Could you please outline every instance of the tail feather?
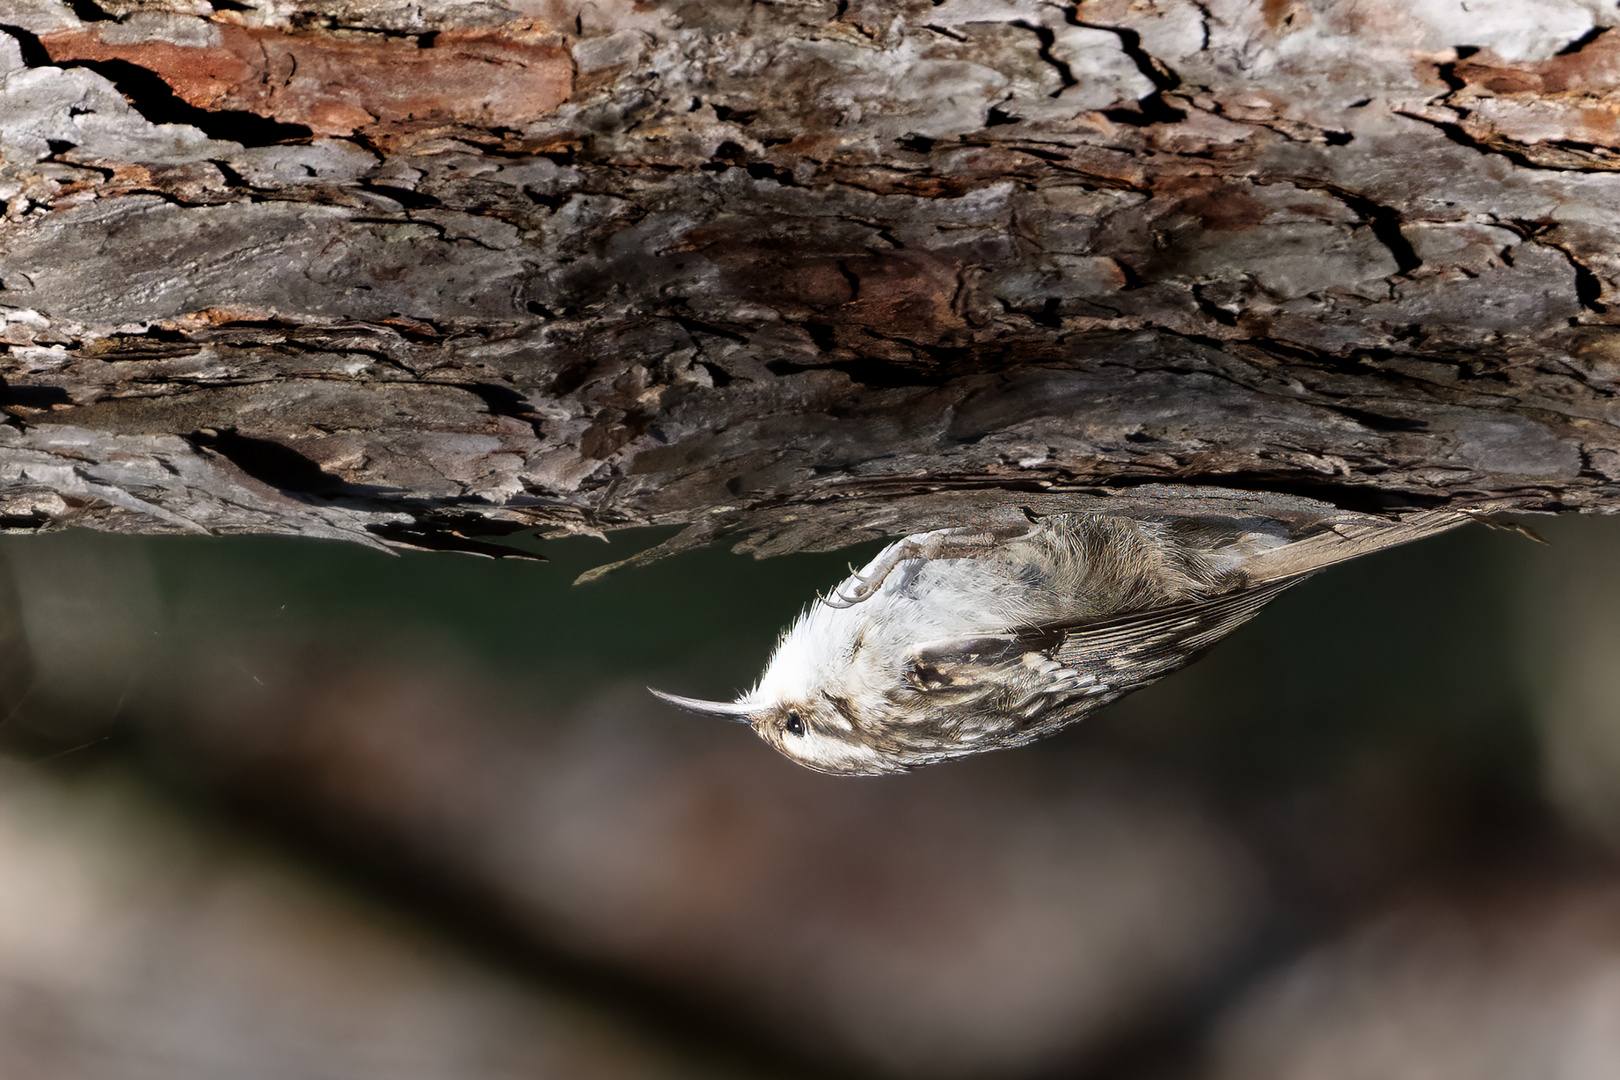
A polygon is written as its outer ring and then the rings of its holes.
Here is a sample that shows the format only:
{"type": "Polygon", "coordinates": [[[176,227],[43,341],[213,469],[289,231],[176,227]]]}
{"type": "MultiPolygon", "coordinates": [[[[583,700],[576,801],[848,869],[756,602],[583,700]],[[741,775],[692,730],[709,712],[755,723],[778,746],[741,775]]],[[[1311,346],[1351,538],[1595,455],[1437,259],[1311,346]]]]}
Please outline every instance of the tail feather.
{"type": "Polygon", "coordinates": [[[1322,531],[1247,559],[1243,566],[1253,586],[1311,573],[1344,561],[1444,532],[1475,520],[1470,513],[1450,510],[1432,510],[1409,513],[1397,518],[1380,518],[1367,515],[1346,515],[1343,519],[1326,522],[1322,531]]]}

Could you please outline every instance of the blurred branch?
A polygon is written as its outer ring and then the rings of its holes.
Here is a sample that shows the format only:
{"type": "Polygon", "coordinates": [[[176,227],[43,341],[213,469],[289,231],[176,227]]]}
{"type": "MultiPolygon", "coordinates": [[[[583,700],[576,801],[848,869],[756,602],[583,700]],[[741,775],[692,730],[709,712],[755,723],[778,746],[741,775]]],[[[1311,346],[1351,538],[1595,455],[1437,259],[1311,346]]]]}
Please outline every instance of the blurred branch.
{"type": "Polygon", "coordinates": [[[1275,4],[933,4],[560,4],[548,19],[519,21],[497,4],[309,3],[299,17],[222,9],[204,18],[152,12],[133,0],[68,8],[19,5],[1,42],[5,220],[0,229],[4,428],[0,428],[0,525],[18,531],[74,524],[132,532],[272,532],[480,550],[483,537],[538,526],[581,533],[642,524],[689,524],[683,544],[754,531],[756,551],[832,546],[901,524],[910,497],[1192,482],[1313,494],[1340,501],[1607,510],[1620,498],[1620,434],[1612,419],[1620,347],[1611,301],[1620,277],[1620,135],[1591,128],[1586,98],[1607,99],[1619,40],[1578,4],[1524,22],[1512,3],[1470,17],[1464,50],[1437,14],[1408,14],[1401,40],[1328,11],[1305,31],[1275,4]]]}

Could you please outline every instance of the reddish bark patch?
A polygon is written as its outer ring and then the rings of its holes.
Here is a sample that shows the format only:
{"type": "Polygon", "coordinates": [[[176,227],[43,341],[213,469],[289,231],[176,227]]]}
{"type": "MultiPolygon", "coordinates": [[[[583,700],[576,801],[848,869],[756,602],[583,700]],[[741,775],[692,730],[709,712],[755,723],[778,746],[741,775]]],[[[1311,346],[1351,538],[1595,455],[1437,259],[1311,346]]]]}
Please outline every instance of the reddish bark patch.
{"type": "Polygon", "coordinates": [[[1575,52],[1554,56],[1544,61],[1519,63],[1506,62],[1487,49],[1454,66],[1455,75],[1471,86],[1498,94],[1523,94],[1550,95],[1572,93],[1607,95],[1620,89],[1620,35],[1611,30],[1603,33],[1575,52]]]}
{"type": "Polygon", "coordinates": [[[739,238],[713,227],[691,230],[682,237],[684,244],[700,250],[721,269],[729,290],[774,308],[791,318],[823,318],[868,329],[883,336],[901,336],[918,340],[935,340],[944,332],[965,325],[951,304],[959,289],[963,260],[949,253],[921,251],[871,253],[803,250],[790,244],[755,237],[739,238]]]}
{"type": "Polygon", "coordinates": [[[443,32],[426,45],[392,38],[345,37],[228,25],[221,25],[218,45],[193,47],[160,41],[109,44],[94,27],[41,34],[41,42],[54,62],[121,60],[154,72],[186,103],[202,109],[246,111],[285,123],[304,124],[321,135],[349,135],[360,129],[423,122],[467,124],[482,127],[515,127],[551,115],[571,94],[574,72],[570,53],[554,40],[532,32],[443,32]]]}
{"type": "Polygon", "coordinates": [[[1197,219],[1208,231],[1235,232],[1249,229],[1265,221],[1273,211],[1272,207],[1255,198],[1236,185],[1208,177],[1167,178],[1157,186],[1157,194],[1176,196],[1173,208],[1169,213],[1180,213],[1197,219]]]}
{"type": "Polygon", "coordinates": [[[900,251],[847,259],[844,264],[856,283],[856,297],[843,308],[850,320],[884,336],[900,336],[920,341],[937,339],[943,331],[960,328],[964,323],[952,308],[952,300],[959,288],[960,263],[943,253],[900,251]]]}
{"type": "Polygon", "coordinates": [[[742,233],[721,224],[689,230],[681,237],[682,249],[701,251],[721,269],[729,290],[798,318],[822,315],[855,299],[855,284],[851,274],[843,267],[839,252],[807,250],[807,245],[796,245],[742,233]]]}
{"type": "Polygon", "coordinates": [[[1269,29],[1275,31],[1292,25],[1301,7],[1295,0],[1263,0],[1262,15],[1269,29]]]}
{"type": "Polygon", "coordinates": [[[1519,154],[1546,168],[1614,171],[1620,164],[1614,153],[1620,138],[1620,34],[1605,30],[1575,51],[1532,63],[1509,63],[1487,49],[1454,66],[1455,74],[1468,84],[1451,98],[1465,110],[1460,125],[1469,136],[1488,147],[1519,154]]]}

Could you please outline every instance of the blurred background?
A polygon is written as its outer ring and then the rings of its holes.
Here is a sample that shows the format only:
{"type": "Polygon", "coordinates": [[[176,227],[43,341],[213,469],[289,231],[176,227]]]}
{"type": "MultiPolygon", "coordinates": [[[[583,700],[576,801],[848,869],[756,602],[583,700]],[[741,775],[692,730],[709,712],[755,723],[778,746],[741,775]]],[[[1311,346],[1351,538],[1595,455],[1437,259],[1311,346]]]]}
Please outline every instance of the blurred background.
{"type": "Polygon", "coordinates": [[[1337,568],[1289,592],[1201,662],[1043,744],[889,779],[828,778],[792,766],[741,727],[662,706],[644,686],[719,699],[753,682],[780,628],[872,548],[759,562],[713,549],[573,588],[579,572],[653,544],[666,533],[529,543],[547,563],[438,553],[383,554],[339,544],[272,538],[134,538],[73,531],[0,539],[0,1068],[5,1080],[131,1078],[881,1077],[1579,1080],[1620,1075],[1620,519],[1533,519],[1550,546],[1477,527],[1337,568]]]}

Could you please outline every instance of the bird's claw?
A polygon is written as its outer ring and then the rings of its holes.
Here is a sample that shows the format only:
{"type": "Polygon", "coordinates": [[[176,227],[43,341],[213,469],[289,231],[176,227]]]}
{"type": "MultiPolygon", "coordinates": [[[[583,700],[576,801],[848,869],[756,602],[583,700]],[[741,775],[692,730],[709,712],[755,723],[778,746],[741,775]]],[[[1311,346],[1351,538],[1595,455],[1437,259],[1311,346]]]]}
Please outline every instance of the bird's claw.
{"type": "Polygon", "coordinates": [[[842,585],[823,599],[823,603],[832,608],[841,609],[851,607],[871,597],[881,584],[881,579],[875,580],[856,578],[856,584],[846,592],[842,585]]]}
{"type": "Polygon", "coordinates": [[[995,549],[1005,539],[992,532],[975,533],[964,530],[944,530],[930,534],[921,542],[909,539],[896,543],[882,557],[868,568],[870,573],[863,577],[850,568],[852,585],[841,585],[820,602],[831,608],[844,609],[864,601],[875,595],[892,572],[903,562],[916,559],[929,560],[979,557],[995,549]]]}

